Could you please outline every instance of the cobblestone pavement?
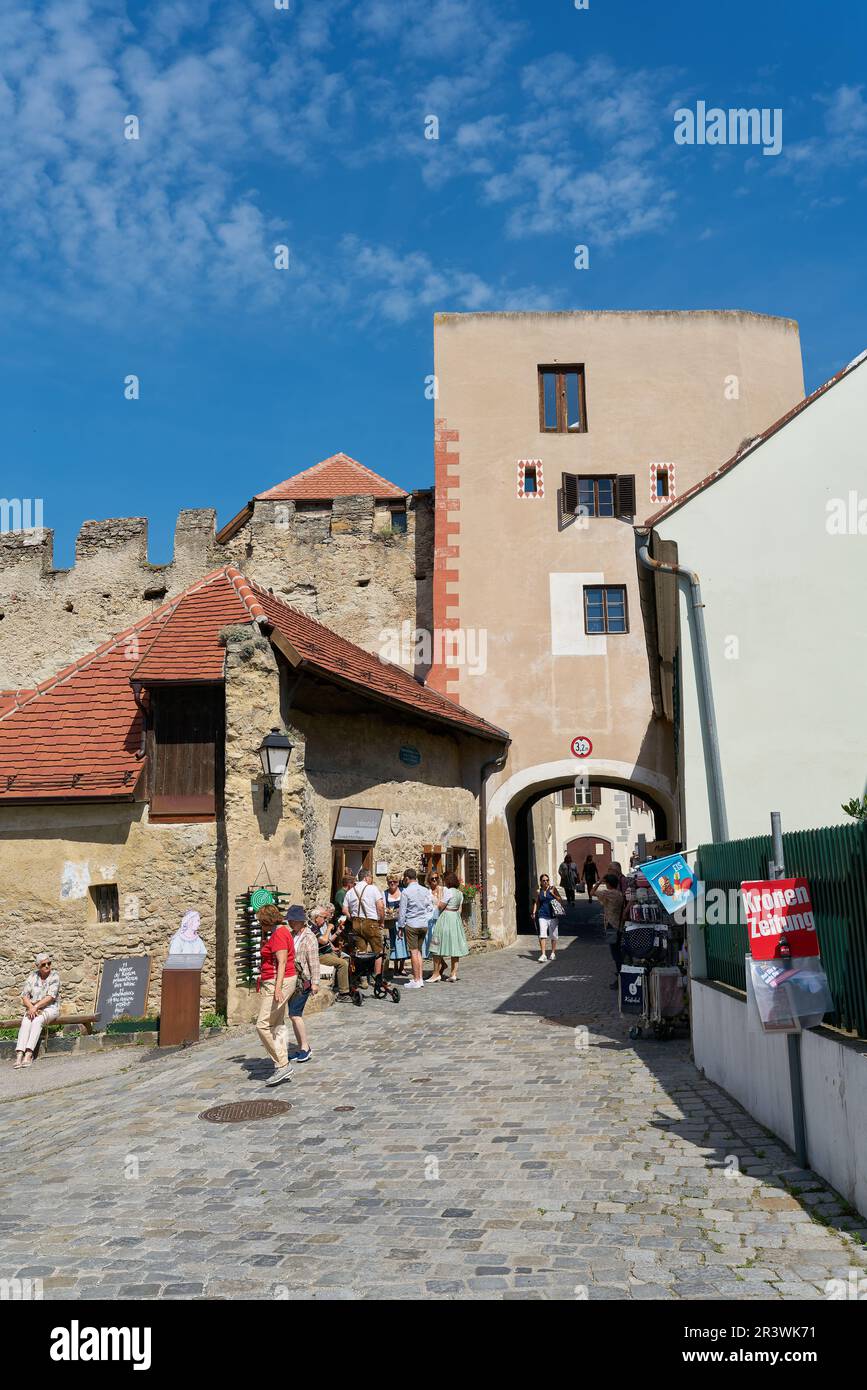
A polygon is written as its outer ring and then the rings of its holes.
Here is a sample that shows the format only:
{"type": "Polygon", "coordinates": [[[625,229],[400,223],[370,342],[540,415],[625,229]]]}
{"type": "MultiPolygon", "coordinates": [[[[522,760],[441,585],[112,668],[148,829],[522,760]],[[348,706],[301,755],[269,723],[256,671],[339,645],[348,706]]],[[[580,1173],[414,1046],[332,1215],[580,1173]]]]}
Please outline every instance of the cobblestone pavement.
{"type": "Polygon", "coordinates": [[[172,1054],[150,1050],[123,1073],[55,1092],[44,1102],[15,1099],[1,1105],[3,1198],[0,1208],[0,1277],[42,1278],[45,1298],[262,1297],[492,1299],[822,1298],[827,1280],[864,1272],[863,1223],[729,1098],[695,1072],[685,1041],[630,1043],[610,989],[610,958],[592,919],[563,941],[556,962],[539,965],[530,943],[465,961],[462,981],[405,993],[400,1005],[368,999],[362,1008],[334,1008],[310,1021],[314,1057],[286,1087],[262,1091],[268,1071],[252,1030],[172,1054]],[[257,1123],[217,1125],[197,1118],[208,1105],[265,1094],[292,1103],[285,1115],[257,1123]]]}

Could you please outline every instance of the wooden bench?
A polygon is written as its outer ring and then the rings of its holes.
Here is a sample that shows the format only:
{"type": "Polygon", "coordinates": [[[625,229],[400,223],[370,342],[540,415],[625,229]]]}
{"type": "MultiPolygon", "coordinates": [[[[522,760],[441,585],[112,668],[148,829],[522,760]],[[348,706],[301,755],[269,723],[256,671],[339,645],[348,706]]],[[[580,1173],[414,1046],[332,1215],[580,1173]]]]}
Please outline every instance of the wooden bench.
{"type": "MultiPolygon", "coordinates": [[[[100,1014],[79,1014],[75,1015],[60,1016],[54,1020],[50,1020],[48,1026],[57,1028],[69,1025],[79,1025],[87,1035],[92,1033],[93,1024],[98,1022],[101,1016],[100,1014]]],[[[22,1020],[23,1014],[12,1020],[0,1020],[0,1028],[7,1029],[19,1028],[22,1020]]]]}

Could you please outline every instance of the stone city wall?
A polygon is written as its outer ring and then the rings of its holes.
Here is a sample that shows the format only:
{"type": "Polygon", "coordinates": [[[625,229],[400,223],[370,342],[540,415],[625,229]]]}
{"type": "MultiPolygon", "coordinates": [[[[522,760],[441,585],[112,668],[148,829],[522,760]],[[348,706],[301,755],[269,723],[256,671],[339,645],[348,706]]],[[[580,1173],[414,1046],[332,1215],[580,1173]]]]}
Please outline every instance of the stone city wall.
{"type": "Polygon", "coordinates": [[[84,522],[77,539],[75,564],[69,569],[54,568],[53,531],[0,533],[0,689],[30,689],[156,608],[211,571],[231,563],[288,602],[369,650],[379,650],[381,631],[408,621],[414,626],[431,627],[433,508],[429,493],[412,497],[406,534],[382,535],[391,514],[366,497],[337,499],[325,513],[295,512],[294,503],[257,502],[251,520],[225,545],[216,540],[213,509],[181,511],[176,527],[173,561],[159,566],[148,562],[148,523],[143,517],[84,522]]]}

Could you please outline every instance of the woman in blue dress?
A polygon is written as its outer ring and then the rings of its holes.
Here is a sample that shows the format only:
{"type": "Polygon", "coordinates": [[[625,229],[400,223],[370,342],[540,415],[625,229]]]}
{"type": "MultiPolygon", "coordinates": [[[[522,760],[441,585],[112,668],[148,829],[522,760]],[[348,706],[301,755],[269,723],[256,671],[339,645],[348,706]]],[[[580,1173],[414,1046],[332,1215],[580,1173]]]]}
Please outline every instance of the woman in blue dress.
{"type": "Polygon", "coordinates": [[[404,972],[404,963],[409,957],[403,930],[398,923],[401,895],[397,875],[388,875],[387,887],[384,897],[385,906],[384,921],[388,928],[390,949],[389,960],[396,968],[394,973],[401,976],[404,972]]]}

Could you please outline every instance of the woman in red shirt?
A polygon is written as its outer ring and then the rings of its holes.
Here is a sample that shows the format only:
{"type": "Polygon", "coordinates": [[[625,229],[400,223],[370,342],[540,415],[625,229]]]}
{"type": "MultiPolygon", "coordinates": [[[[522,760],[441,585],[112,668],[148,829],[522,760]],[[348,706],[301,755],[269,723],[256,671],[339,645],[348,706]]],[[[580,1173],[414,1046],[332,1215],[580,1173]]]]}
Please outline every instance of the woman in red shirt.
{"type": "Polygon", "coordinates": [[[262,929],[261,962],[259,981],[260,1004],[256,1027],[264,1047],[275,1063],[275,1071],[265,1084],[276,1085],[291,1078],[291,1068],[288,1061],[288,1029],[285,1019],[286,1007],[295,990],[295,965],[292,933],[286,925],[282,914],[276,905],[268,904],[259,909],[256,915],[262,929]]]}

